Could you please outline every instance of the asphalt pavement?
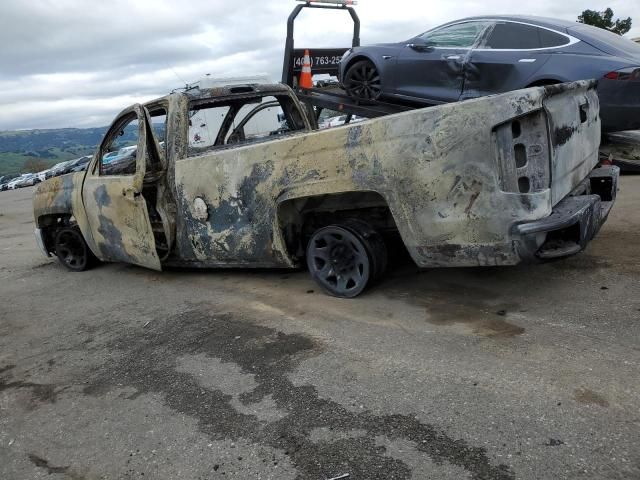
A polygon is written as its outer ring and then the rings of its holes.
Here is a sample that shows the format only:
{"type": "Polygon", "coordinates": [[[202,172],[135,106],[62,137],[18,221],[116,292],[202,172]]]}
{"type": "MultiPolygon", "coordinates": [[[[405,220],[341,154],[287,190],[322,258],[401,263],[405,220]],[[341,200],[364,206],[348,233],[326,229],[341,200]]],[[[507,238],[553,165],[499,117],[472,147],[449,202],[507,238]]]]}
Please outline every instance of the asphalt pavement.
{"type": "Polygon", "coordinates": [[[411,264],[394,265],[385,281],[355,300],[334,299],[321,293],[304,271],[151,271],[123,264],[102,265],[85,273],[72,273],[39,253],[33,237],[32,188],[0,193],[0,479],[285,479],[324,480],[349,474],[348,480],[397,479],[639,479],[640,471],[640,176],[622,177],[618,201],[607,224],[585,252],[571,258],[542,265],[417,271],[411,264]]]}

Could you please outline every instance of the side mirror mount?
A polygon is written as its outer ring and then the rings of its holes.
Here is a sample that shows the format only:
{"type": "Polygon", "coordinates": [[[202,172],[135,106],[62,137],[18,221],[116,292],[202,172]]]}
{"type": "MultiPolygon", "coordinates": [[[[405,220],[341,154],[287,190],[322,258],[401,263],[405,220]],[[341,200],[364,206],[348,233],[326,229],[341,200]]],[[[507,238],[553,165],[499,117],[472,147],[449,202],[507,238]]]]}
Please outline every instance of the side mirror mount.
{"type": "Polygon", "coordinates": [[[433,50],[434,46],[427,41],[426,42],[420,38],[416,38],[411,40],[407,45],[407,47],[411,48],[416,51],[421,52],[429,52],[433,50]]]}

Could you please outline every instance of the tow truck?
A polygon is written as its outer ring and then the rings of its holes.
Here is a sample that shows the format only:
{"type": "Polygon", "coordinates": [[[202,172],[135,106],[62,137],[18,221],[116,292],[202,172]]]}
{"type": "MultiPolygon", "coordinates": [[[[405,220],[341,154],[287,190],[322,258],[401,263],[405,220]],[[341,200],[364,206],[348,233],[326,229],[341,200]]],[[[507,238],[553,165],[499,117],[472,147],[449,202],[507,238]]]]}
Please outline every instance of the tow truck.
{"type": "Polygon", "coordinates": [[[349,14],[353,22],[352,48],[360,45],[360,20],[354,6],[358,3],[354,0],[296,0],[302,2],[296,6],[290,15],[287,22],[287,34],[285,46],[282,77],[281,82],[293,88],[301,102],[308,107],[309,111],[315,113],[315,124],[325,108],[343,114],[347,114],[347,125],[351,120],[353,116],[372,118],[408,111],[417,107],[408,104],[404,104],[399,102],[371,101],[364,103],[349,96],[338,86],[337,82],[317,82],[315,87],[311,89],[304,89],[298,88],[298,77],[302,70],[305,50],[309,50],[313,75],[322,74],[337,77],[341,58],[349,48],[295,48],[295,22],[300,13],[305,9],[315,9],[343,11],[349,14]]]}

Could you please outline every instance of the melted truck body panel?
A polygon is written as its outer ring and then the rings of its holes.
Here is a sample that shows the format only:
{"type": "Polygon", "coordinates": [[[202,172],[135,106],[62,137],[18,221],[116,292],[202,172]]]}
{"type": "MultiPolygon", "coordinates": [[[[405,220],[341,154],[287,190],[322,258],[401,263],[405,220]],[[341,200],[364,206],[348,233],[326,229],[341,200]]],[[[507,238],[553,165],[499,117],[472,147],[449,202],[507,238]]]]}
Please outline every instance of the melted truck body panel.
{"type": "MultiPolygon", "coordinates": [[[[179,214],[178,249],[180,258],[213,266],[229,263],[288,266],[293,264],[286,251],[278,225],[277,206],[279,200],[350,191],[371,191],[379,193],[387,202],[404,242],[416,263],[424,267],[516,264],[520,261],[510,233],[514,223],[542,218],[549,215],[554,204],[553,191],[568,192],[596,166],[598,139],[585,137],[599,131],[597,98],[584,83],[571,87],[572,94],[550,94],[543,87],[388,116],[354,125],[276,140],[268,143],[214,152],[177,161],[175,168],[179,214]],[[538,192],[525,194],[501,191],[495,152],[496,146],[492,128],[512,119],[538,112],[544,119],[547,102],[554,108],[572,110],[573,116],[564,113],[557,128],[572,128],[573,138],[555,147],[554,164],[565,165],[580,175],[580,179],[564,176],[550,189],[548,184],[538,192]],[[573,92],[579,92],[580,99],[588,96],[595,108],[586,123],[581,123],[573,92]],[[197,198],[206,203],[207,216],[198,218],[193,210],[197,198]]],[[[547,125],[543,124],[542,135],[547,136],[547,125]]]]}
{"type": "MultiPolygon", "coordinates": [[[[397,114],[323,131],[310,131],[307,118],[303,131],[249,145],[229,145],[189,155],[189,105],[195,101],[233,97],[232,88],[178,92],[152,103],[167,105],[166,156],[158,190],[172,218],[163,223],[170,226],[171,252],[165,263],[195,266],[295,267],[301,262],[285,236],[292,205],[310,199],[349,193],[370,193],[383,200],[407,249],[418,267],[431,267],[517,264],[523,259],[517,225],[547,218],[557,204],[586,179],[597,164],[600,128],[594,81],[534,88],[397,114]]],[[[120,226],[103,223],[101,213],[123,194],[118,186],[100,185],[100,176],[92,176],[89,168],[87,176],[94,183],[91,200],[82,198],[84,174],[46,181],[39,187],[33,202],[36,219],[70,209],[95,255],[104,260],[119,260],[159,268],[137,257],[142,252],[156,259],[153,235],[143,233],[150,220],[140,196],[136,207],[119,207],[108,216],[121,219],[120,226]]],[[[302,111],[290,88],[281,85],[253,86],[256,96],[262,92],[287,94],[302,111]]],[[[537,248],[544,238],[526,239],[537,248]]]]}

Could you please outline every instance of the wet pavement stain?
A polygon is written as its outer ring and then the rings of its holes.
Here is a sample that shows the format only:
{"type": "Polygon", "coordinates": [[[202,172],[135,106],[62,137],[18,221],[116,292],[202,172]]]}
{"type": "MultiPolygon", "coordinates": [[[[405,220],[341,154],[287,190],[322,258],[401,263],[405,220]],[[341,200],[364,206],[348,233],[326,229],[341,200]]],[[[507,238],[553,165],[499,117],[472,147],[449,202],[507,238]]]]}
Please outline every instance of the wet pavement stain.
{"type": "MultiPolygon", "coordinates": [[[[28,402],[24,405],[31,410],[43,404],[54,403],[56,402],[57,398],[56,386],[51,384],[40,384],[19,380],[9,381],[4,375],[0,380],[0,393],[11,390],[18,390],[23,389],[28,390],[29,394],[28,402]]],[[[16,367],[13,364],[6,367],[0,368],[0,374],[7,372],[16,367]]]]}
{"type": "Polygon", "coordinates": [[[69,466],[62,466],[58,467],[50,465],[48,461],[34,454],[29,454],[28,457],[31,462],[38,467],[47,470],[48,475],[57,474],[65,474],[69,470],[69,466]]]}
{"type": "Polygon", "coordinates": [[[126,332],[108,347],[121,351],[122,356],[96,370],[83,391],[89,395],[101,395],[114,388],[133,387],[140,393],[163,393],[166,404],[172,409],[197,419],[200,431],[215,440],[239,439],[281,450],[288,456],[298,471],[298,479],[326,478],[338,471],[348,471],[353,479],[411,479],[411,469],[407,464],[388,455],[385,448],[376,443],[376,436],[412,441],[417,451],[424,452],[437,464],[448,463],[466,469],[474,480],[506,480],[516,478],[507,465],[492,465],[485,448],[471,446],[463,440],[451,438],[443,431],[432,425],[422,423],[410,415],[374,415],[369,412],[354,413],[333,400],[320,398],[314,385],[296,386],[286,377],[303,359],[321,354],[323,346],[307,336],[284,333],[252,323],[247,319],[227,314],[213,315],[208,308],[199,308],[155,323],[152,330],[126,332]],[[244,374],[252,375],[257,386],[239,397],[243,405],[252,405],[270,396],[284,416],[274,422],[260,422],[256,416],[240,413],[230,404],[232,396],[200,385],[194,375],[176,370],[177,360],[183,356],[199,354],[236,364],[244,374]],[[320,428],[335,430],[362,430],[363,436],[314,442],[312,433],[320,428]]]}
{"type": "Polygon", "coordinates": [[[594,404],[598,405],[602,407],[608,407],[609,403],[607,399],[601,395],[586,388],[581,388],[574,391],[574,399],[580,403],[587,404],[594,404]]]}
{"type": "Polygon", "coordinates": [[[449,283],[427,284],[420,284],[420,288],[416,289],[414,280],[410,283],[403,279],[391,284],[386,294],[389,298],[400,299],[425,309],[427,322],[440,326],[459,324],[466,324],[473,333],[481,336],[497,338],[510,338],[523,334],[525,329],[506,320],[511,312],[516,311],[521,307],[514,303],[501,302],[499,296],[490,291],[479,287],[449,283]]]}
{"type": "Polygon", "coordinates": [[[15,368],[15,366],[14,364],[10,364],[3,367],[0,367],[0,374],[2,374],[5,372],[6,372],[15,368]]]}

